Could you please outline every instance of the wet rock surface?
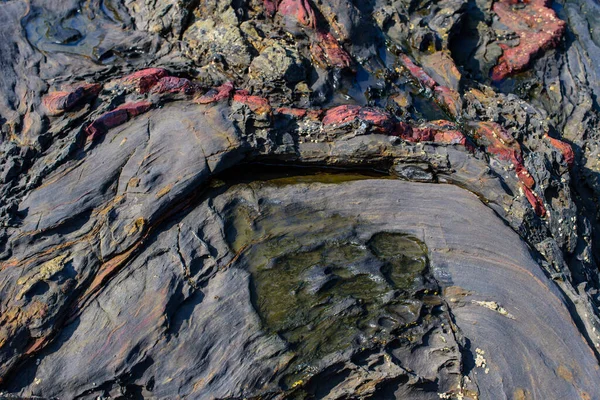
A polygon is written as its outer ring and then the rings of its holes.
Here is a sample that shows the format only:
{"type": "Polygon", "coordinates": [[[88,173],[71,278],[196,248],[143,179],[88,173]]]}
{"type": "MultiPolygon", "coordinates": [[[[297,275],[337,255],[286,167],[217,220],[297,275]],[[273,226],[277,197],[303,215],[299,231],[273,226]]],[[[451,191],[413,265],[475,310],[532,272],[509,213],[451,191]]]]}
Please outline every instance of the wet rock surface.
{"type": "Polygon", "coordinates": [[[10,1],[0,3],[0,225],[0,398],[220,398],[599,399],[599,222],[598,71],[597,4],[592,1],[438,1],[375,0],[362,2],[332,0],[152,1],[10,1]]]}

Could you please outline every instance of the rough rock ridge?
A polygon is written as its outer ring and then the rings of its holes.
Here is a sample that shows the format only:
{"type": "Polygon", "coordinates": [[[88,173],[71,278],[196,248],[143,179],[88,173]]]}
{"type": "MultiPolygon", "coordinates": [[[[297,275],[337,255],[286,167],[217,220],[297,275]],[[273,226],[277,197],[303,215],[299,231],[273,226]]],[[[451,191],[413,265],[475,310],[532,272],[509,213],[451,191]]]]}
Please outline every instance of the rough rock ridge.
{"type": "Polygon", "coordinates": [[[28,398],[497,399],[600,399],[600,341],[598,256],[599,252],[598,43],[594,28],[600,9],[597,3],[564,1],[257,0],[143,1],[13,0],[0,3],[0,223],[0,398],[28,398]]]}

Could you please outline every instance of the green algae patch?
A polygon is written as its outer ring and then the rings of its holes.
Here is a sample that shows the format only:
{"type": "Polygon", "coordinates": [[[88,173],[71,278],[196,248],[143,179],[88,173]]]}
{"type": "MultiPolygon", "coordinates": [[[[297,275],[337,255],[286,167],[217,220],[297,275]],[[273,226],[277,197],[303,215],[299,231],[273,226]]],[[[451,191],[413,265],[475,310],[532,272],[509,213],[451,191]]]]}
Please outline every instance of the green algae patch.
{"type": "Polygon", "coordinates": [[[413,282],[416,276],[424,271],[427,265],[427,248],[423,243],[415,238],[406,235],[382,232],[374,235],[368,243],[369,249],[379,258],[386,262],[381,272],[397,287],[409,287],[413,282]]]}
{"type": "Polygon", "coordinates": [[[342,350],[349,345],[352,339],[374,314],[381,301],[380,297],[391,288],[376,276],[366,273],[354,272],[349,269],[353,263],[360,263],[368,258],[366,251],[352,244],[335,244],[310,251],[290,254],[277,259],[266,268],[257,268],[253,273],[253,281],[257,311],[270,331],[278,334],[288,342],[294,351],[304,359],[318,358],[335,351],[342,350]]]}
{"type": "MultiPolygon", "coordinates": [[[[225,231],[230,245],[237,255],[235,267],[247,269],[251,274],[251,289],[253,305],[261,319],[264,331],[278,336],[287,343],[293,357],[284,387],[291,388],[297,381],[309,378],[312,370],[324,360],[346,352],[388,342],[397,337],[397,333],[419,319],[422,306],[418,293],[435,287],[427,277],[427,247],[416,238],[399,232],[379,232],[365,238],[356,232],[361,223],[357,218],[303,208],[298,205],[285,205],[260,201],[253,202],[241,197],[234,200],[227,208],[225,231]]],[[[253,194],[257,184],[250,184],[253,194]]]]}
{"type": "Polygon", "coordinates": [[[291,387],[294,382],[310,377],[311,367],[329,356],[358,348],[370,347],[375,343],[386,343],[395,338],[395,332],[418,320],[421,307],[421,302],[415,300],[415,292],[423,287],[422,277],[427,268],[426,247],[415,238],[399,233],[379,233],[363,244],[350,234],[343,239],[337,238],[332,240],[320,230],[313,237],[314,248],[308,249],[285,235],[283,244],[275,237],[249,250],[250,259],[263,261],[249,264],[253,302],[267,332],[278,335],[289,344],[289,349],[295,356],[284,386],[291,387]],[[268,253],[258,257],[263,250],[268,253]]]}

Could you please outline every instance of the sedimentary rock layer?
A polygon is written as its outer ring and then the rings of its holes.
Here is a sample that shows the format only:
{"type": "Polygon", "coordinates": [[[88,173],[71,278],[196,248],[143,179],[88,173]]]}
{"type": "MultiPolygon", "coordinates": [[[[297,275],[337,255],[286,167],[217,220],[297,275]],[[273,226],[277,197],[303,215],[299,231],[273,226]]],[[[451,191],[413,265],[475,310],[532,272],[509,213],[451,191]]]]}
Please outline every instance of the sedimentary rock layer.
{"type": "Polygon", "coordinates": [[[14,0],[0,3],[0,364],[0,397],[103,398],[435,398],[596,399],[600,342],[598,246],[599,153],[597,4],[592,1],[470,1],[338,0],[144,1],[14,0]]]}

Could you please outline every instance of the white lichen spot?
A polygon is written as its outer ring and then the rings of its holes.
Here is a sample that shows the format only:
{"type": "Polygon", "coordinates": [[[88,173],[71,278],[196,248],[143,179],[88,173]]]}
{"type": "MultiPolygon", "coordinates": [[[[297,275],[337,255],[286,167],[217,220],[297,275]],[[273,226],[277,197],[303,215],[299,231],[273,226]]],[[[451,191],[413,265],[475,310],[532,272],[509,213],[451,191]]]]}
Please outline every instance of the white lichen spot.
{"type": "Polygon", "coordinates": [[[474,304],[484,307],[493,311],[495,311],[502,315],[506,317],[514,320],[516,318],[511,314],[503,307],[496,302],[492,301],[473,301],[474,304]]]}
{"type": "Polygon", "coordinates": [[[476,352],[475,364],[477,368],[487,369],[488,373],[490,371],[487,367],[487,362],[485,358],[484,357],[485,352],[479,348],[476,348],[475,352],[476,352]]]}

